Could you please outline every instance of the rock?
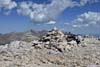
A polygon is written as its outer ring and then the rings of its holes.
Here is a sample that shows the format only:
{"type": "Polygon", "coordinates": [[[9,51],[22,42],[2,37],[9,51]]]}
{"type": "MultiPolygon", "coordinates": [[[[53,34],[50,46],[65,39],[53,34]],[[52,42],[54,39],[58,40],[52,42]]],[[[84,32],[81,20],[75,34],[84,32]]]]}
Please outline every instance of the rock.
{"type": "Polygon", "coordinates": [[[98,39],[100,42],[100,37],[98,39]]]}
{"type": "Polygon", "coordinates": [[[83,47],[87,47],[87,43],[81,43],[82,48],[83,47]]]}
{"type": "Polygon", "coordinates": [[[72,49],[70,48],[69,47],[70,47],[74,46],[72,47],[77,46],[79,46],[76,44],[79,44],[78,41],[80,42],[81,36],[80,39],[73,34],[70,34],[66,35],[62,32],[60,31],[56,28],[55,28],[53,29],[46,34],[48,35],[43,36],[39,41],[43,42],[44,46],[49,48],[53,47],[61,52],[62,51],[63,51],[68,48],[68,49],[72,49]],[[70,45],[71,46],[69,46],[69,45],[70,45]]]}
{"type": "Polygon", "coordinates": [[[79,67],[86,66],[92,64],[97,64],[97,66],[100,62],[100,48],[99,41],[97,45],[93,43],[95,42],[94,41],[90,39],[91,40],[85,41],[87,40],[82,41],[81,42],[81,38],[77,38],[77,36],[75,35],[70,34],[66,35],[62,32],[57,29],[54,29],[50,31],[45,35],[38,40],[34,40],[31,42],[18,41],[14,41],[9,44],[3,45],[0,46],[0,67],[73,67],[71,66],[75,67],[79,67]],[[77,39],[79,39],[80,40],[80,44],[77,44],[77,39]],[[91,42],[92,41],[94,42],[91,42]],[[81,46],[83,47],[80,47],[81,46]]]}
{"type": "Polygon", "coordinates": [[[73,40],[67,43],[68,45],[77,46],[77,42],[73,40]]]}

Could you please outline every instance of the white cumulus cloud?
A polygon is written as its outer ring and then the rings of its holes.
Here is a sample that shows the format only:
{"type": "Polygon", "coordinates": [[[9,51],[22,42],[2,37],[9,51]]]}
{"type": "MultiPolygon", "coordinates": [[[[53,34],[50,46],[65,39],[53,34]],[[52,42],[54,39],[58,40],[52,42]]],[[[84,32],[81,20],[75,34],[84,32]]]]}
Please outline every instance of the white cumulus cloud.
{"type": "MultiPolygon", "coordinates": [[[[52,20],[54,20],[67,8],[71,8],[77,6],[78,7],[83,6],[88,3],[92,3],[100,1],[98,0],[80,0],[79,2],[72,0],[51,0],[51,3],[45,4],[41,3],[41,4],[34,3],[33,1],[23,1],[18,3],[13,0],[0,0],[0,9],[3,10],[1,9],[7,10],[11,10],[16,7],[17,13],[21,15],[27,16],[28,17],[34,22],[48,22],[52,20]]],[[[11,11],[7,12],[7,15],[9,12],[11,11]]],[[[78,20],[83,21],[81,19],[78,20]]],[[[93,22],[91,23],[96,23],[94,22],[93,22]]]]}
{"type": "Polygon", "coordinates": [[[78,6],[83,6],[88,3],[91,3],[98,2],[98,0],[80,0],[80,2],[78,2],[71,0],[51,0],[52,2],[48,4],[39,4],[31,2],[25,2],[25,1],[20,3],[19,5],[19,9],[17,9],[17,12],[23,15],[27,16],[34,22],[49,22],[50,20],[54,20],[67,8],[71,8],[76,6],[80,7],[78,6]]]}
{"type": "Polygon", "coordinates": [[[73,21],[73,26],[75,27],[79,26],[77,27],[81,26],[79,27],[83,26],[88,27],[86,26],[92,25],[96,26],[99,25],[100,27],[100,13],[98,12],[93,12],[89,11],[89,12],[84,13],[78,16],[78,18],[73,21]]]}
{"type": "Polygon", "coordinates": [[[17,12],[23,15],[30,17],[31,20],[35,22],[49,22],[51,20],[55,20],[62,12],[63,11],[67,8],[69,7],[73,7],[77,5],[77,2],[70,0],[51,0],[53,1],[49,4],[39,4],[31,2],[21,2],[19,6],[19,9],[17,9],[17,12]]]}
{"type": "Polygon", "coordinates": [[[29,14],[33,11],[29,8],[31,7],[31,2],[21,2],[19,6],[18,5],[19,8],[17,10],[18,14],[27,15],[25,16],[31,15],[29,14]]]}
{"type": "Polygon", "coordinates": [[[10,10],[16,7],[17,5],[18,4],[14,1],[10,0],[0,0],[0,9],[10,10]]]}

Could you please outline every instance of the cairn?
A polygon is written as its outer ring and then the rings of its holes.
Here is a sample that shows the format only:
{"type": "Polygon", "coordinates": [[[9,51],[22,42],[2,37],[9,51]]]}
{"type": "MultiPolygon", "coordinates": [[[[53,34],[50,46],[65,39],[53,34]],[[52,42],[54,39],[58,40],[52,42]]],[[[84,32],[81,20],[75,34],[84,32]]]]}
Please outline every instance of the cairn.
{"type": "Polygon", "coordinates": [[[48,33],[44,36],[42,38],[40,38],[40,40],[37,43],[36,42],[34,44],[36,44],[35,46],[39,46],[39,48],[42,48],[43,47],[43,48],[47,48],[47,49],[53,49],[53,50],[56,50],[62,52],[67,50],[71,50],[71,48],[75,47],[75,46],[77,47],[80,42],[80,40],[78,39],[78,37],[72,34],[68,34],[67,35],[62,32],[56,28],[52,29],[51,31],[48,31],[48,33]],[[38,43],[38,44],[37,44],[38,43]]]}

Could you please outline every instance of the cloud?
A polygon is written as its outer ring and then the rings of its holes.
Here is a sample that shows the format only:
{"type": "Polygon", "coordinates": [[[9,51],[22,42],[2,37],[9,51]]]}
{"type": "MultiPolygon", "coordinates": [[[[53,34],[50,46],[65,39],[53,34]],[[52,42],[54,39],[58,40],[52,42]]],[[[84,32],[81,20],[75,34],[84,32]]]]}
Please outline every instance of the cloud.
{"type": "Polygon", "coordinates": [[[98,12],[93,12],[89,11],[89,12],[84,13],[78,16],[77,19],[76,18],[73,22],[73,27],[80,27],[85,26],[86,27],[91,25],[94,26],[98,26],[99,25],[100,27],[100,13],[98,12]]]}
{"type": "Polygon", "coordinates": [[[80,34],[78,33],[83,34],[100,34],[99,30],[100,32],[100,12],[95,12],[89,11],[87,12],[86,12],[82,14],[77,16],[77,18],[71,21],[69,25],[64,26],[65,30],[67,27],[67,32],[68,30],[74,33],[77,33],[80,34]],[[72,29],[74,30],[71,30],[72,29]]]}
{"type": "Polygon", "coordinates": [[[16,7],[17,5],[18,4],[14,1],[10,0],[0,0],[0,9],[9,10],[10,10],[16,7]]]}
{"type": "Polygon", "coordinates": [[[30,7],[31,7],[31,2],[21,2],[19,5],[17,10],[18,14],[21,14],[26,16],[30,16],[30,14],[32,11],[30,7]]]}
{"type": "Polygon", "coordinates": [[[70,23],[66,22],[67,23],[63,23],[66,25],[70,25],[70,23]]]}
{"type": "Polygon", "coordinates": [[[55,24],[57,22],[53,21],[50,21],[46,24],[55,24]]]}
{"type": "Polygon", "coordinates": [[[88,3],[91,3],[98,2],[98,0],[80,0],[80,2],[78,2],[71,0],[51,0],[51,3],[47,4],[40,4],[34,3],[30,1],[31,2],[25,2],[25,1],[20,3],[19,5],[19,9],[17,9],[17,12],[20,14],[27,16],[34,22],[49,22],[50,20],[54,20],[67,8],[71,8],[76,6],[80,7],[78,6],[83,6],[88,3]]]}
{"type": "Polygon", "coordinates": [[[56,20],[57,17],[67,8],[71,8],[77,6],[78,7],[83,6],[88,3],[92,3],[100,1],[98,0],[80,0],[80,2],[75,1],[71,0],[51,0],[51,3],[45,4],[41,4],[43,3],[39,4],[35,3],[32,1],[23,1],[18,3],[14,1],[10,0],[0,0],[0,9],[3,10],[1,9],[7,10],[11,10],[7,13],[5,14],[7,14],[14,8],[16,7],[17,13],[21,15],[27,16],[28,17],[34,22],[48,22],[52,20],[56,20]]]}
{"type": "Polygon", "coordinates": [[[88,3],[92,3],[99,2],[99,0],[80,0],[80,6],[83,6],[88,3]]]}
{"type": "Polygon", "coordinates": [[[88,3],[92,3],[99,2],[99,0],[80,0],[80,5],[78,6],[83,6],[88,3]]]}
{"type": "Polygon", "coordinates": [[[52,0],[52,2],[48,4],[39,4],[31,2],[21,2],[19,5],[19,9],[17,9],[17,12],[20,14],[27,16],[34,22],[49,22],[50,20],[54,20],[67,8],[76,6],[79,4],[77,2],[70,0],[52,0]]]}
{"type": "Polygon", "coordinates": [[[76,28],[77,27],[81,27],[81,25],[73,25],[71,26],[76,28]]]}

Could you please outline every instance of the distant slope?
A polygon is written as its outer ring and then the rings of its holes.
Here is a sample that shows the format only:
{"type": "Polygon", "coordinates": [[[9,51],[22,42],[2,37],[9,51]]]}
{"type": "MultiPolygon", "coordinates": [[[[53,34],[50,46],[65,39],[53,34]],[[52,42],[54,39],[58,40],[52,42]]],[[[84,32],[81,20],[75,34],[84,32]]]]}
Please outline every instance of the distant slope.
{"type": "Polygon", "coordinates": [[[12,41],[18,40],[18,41],[22,40],[28,42],[29,42],[35,39],[35,40],[40,38],[41,36],[45,35],[47,31],[43,30],[44,31],[40,31],[28,30],[30,31],[22,32],[13,32],[5,34],[0,35],[0,45],[7,44],[5,43],[10,43],[12,41]]]}

